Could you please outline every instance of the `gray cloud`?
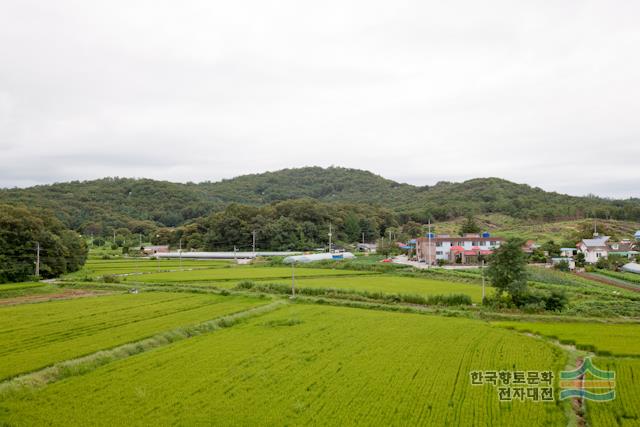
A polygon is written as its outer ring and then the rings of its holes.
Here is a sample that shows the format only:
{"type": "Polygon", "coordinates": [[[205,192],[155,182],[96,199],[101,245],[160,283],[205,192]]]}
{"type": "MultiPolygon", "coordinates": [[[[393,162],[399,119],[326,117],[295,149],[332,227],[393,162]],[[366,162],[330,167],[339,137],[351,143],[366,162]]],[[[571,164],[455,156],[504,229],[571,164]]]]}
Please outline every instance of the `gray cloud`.
{"type": "Polygon", "coordinates": [[[640,75],[640,4],[620,1],[508,2],[428,2],[330,1],[315,4],[290,0],[277,2],[141,1],[84,2],[67,0],[45,2],[8,0],[0,4],[0,187],[118,175],[185,181],[211,180],[286,167],[335,164],[371,170],[387,177],[420,185],[485,176],[497,176],[561,192],[621,197],[640,196],[640,120],[640,91],[636,76],[640,75]]]}

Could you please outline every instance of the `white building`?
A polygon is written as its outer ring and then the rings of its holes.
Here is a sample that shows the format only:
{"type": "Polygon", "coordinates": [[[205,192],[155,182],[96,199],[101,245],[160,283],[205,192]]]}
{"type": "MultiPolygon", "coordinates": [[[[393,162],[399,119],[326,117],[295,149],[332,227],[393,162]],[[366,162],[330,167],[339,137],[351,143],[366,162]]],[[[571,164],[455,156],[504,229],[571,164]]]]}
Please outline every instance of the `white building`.
{"type": "Polygon", "coordinates": [[[464,263],[475,263],[480,255],[489,255],[504,242],[504,239],[499,237],[493,237],[488,233],[480,234],[466,234],[461,237],[451,237],[448,235],[432,235],[429,240],[429,236],[416,239],[416,248],[418,260],[426,262],[430,254],[431,258],[431,264],[433,264],[438,260],[444,260],[453,263],[457,261],[464,263]],[[431,243],[431,250],[429,250],[429,243],[431,243]]]}
{"type": "Polygon", "coordinates": [[[577,247],[580,252],[584,254],[585,262],[590,263],[595,263],[601,258],[607,258],[609,250],[607,243],[609,239],[609,236],[603,236],[601,237],[596,237],[592,239],[584,239],[578,243],[577,247]]]}

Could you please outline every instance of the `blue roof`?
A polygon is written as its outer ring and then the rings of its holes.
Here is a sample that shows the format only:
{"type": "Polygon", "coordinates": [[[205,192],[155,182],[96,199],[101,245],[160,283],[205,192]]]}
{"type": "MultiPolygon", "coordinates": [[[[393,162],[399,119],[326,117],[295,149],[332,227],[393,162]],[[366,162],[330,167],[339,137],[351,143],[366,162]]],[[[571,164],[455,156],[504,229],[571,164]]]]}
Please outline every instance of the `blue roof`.
{"type": "Polygon", "coordinates": [[[415,239],[410,239],[408,242],[408,243],[413,244],[414,244],[418,241],[415,239]]]}
{"type": "Polygon", "coordinates": [[[640,230],[639,230],[635,233],[635,237],[640,237],[640,230]]]}

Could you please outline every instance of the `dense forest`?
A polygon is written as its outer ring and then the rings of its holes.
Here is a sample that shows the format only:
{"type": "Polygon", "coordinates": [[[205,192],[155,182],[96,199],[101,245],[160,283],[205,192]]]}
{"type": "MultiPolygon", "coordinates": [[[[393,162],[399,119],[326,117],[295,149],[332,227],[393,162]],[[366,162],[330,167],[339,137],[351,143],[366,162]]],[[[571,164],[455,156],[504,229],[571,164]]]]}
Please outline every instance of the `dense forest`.
{"type": "MultiPolygon", "coordinates": [[[[218,222],[224,222],[224,216],[237,211],[249,212],[244,220],[252,228],[258,228],[262,220],[271,225],[274,221],[284,221],[288,216],[277,213],[285,206],[280,202],[297,200],[309,208],[310,199],[319,203],[309,215],[312,220],[292,221],[306,223],[301,227],[324,227],[328,221],[316,209],[334,217],[336,224],[347,220],[335,212],[350,210],[354,217],[363,217],[363,212],[376,212],[364,216],[375,216],[383,210],[394,219],[376,227],[381,236],[390,227],[402,226],[413,222],[424,223],[428,220],[444,221],[463,216],[483,214],[502,214],[522,220],[547,221],[587,218],[615,219],[640,221],[640,199],[616,200],[594,197],[577,197],[560,194],[496,178],[480,178],[458,183],[440,182],[435,185],[421,187],[394,182],[366,171],[334,167],[326,168],[308,167],[243,176],[218,182],[188,183],[183,184],[145,179],[115,178],[37,186],[24,189],[0,189],[0,202],[51,210],[68,227],[85,235],[102,236],[133,234],[156,237],[164,228],[201,229],[207,224],[214,230],[218,222]]],[[[304,246],[316,242],[316,232],[309,229],[302,242],[294,244],[304,246]]],[[[231,241],[220,232],[220,237],[205,237],[211,241],[231,241]]],[[[276,247],[287,246],[273,241],[276,247]]]]}
{"type": "Polygon", "coordinates": [[[213,213],[184,226],[159,229],[152,239],[154,243],[176,245],[181,239],[183,248],[203,248],[209,250],[251,250],[255,231],[256,249],[287,250],[309,250],[326,247],[330,224],[334,242],[339,241],[353,242],[362,240],[373,241],[386,231],[396,235],[403,232],[403,228],[398,226],[395,213],[387,209],[367,207],[361,204],[322,203],[312,199],[297,199],[275,203],[265,206],[252,206],[233,203],[222,211],[213,213]]]}
{"type": "Polygon", "coordinates": [[[76,271],[81,268],[87,258],[87,247],[85,241],[74,231],[68,229],[53,215],[40,210],[36,211],[21,207],[0,204],[0,283],[25,281],[34,276],[37,257],[37,247],[39,243],[40,277],[45,278],[55,277],[64,273],[76,271]]]}

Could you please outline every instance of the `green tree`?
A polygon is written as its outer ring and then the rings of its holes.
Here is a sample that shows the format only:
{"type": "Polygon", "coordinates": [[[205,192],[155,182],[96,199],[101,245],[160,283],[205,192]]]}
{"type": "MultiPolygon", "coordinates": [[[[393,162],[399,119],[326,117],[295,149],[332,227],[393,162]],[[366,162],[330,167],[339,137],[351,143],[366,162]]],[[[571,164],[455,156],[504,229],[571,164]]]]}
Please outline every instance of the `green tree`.
{"type": "Polygon", "coordinates": [[[470,233],[479,233],[481,230],[475,219],[472,215],[470,215],[466,217],[466,218],[460,229],[460,235],[462,235],[470,233]]]}
{"type": "Polygon", "coordinates": [[[487,275],[493,286],[501,292],[505,292],[512,296],[522,295],[526,292],[527,286],[526,256],[522,249],[523,243],[520,239],[512,238],[499,247],[490,258],[489,266],[487,270],[487,275]]]}
{"type": "Polygon", "coordinates": [[[549,257],[559,257],[561,252],[561,247],[552,240],[550,240],[545,243],[541,247],[543,251],[547,252],[549,257]]]}
{"type": "Polygon", "coordinates": [[[346,237],[349,242],[353,242],[358,241],[361,239],[360,223],[356,215],[350,212],[345,219],[344,228],[344,232],[346,237]]]}
{"type": "Polygon", "coordinates": [[[75,232],[66,229],[58,219],[51,214],[41,211],[30,210],[26,208],[7,205],[0,205],[0,283],[25,281],[35,273],[36,251],[37,243],[40,247],[40,276],[46,278],[56,277],[61,274],[78,270],[84,264],[87,254],[87,247],[83,238],[75,232]]]}

